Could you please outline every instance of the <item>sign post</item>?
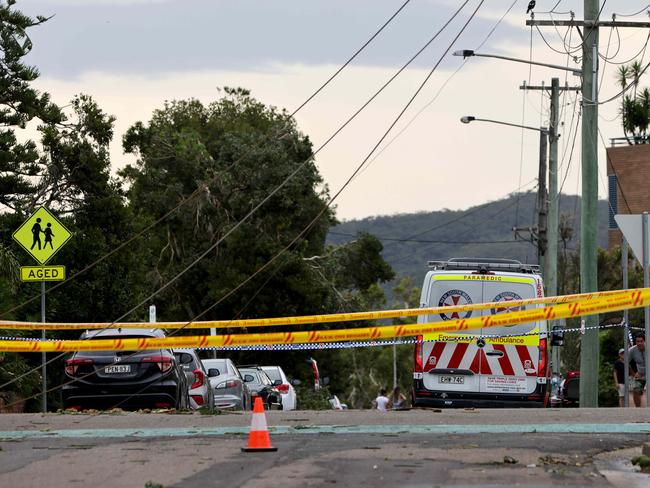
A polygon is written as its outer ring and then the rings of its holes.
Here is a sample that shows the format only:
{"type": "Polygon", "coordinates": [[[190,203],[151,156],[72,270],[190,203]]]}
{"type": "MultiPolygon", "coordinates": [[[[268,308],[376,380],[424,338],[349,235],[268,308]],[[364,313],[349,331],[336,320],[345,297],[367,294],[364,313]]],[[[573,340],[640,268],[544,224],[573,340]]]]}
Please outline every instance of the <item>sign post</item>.
{"type": "MultiPolygon", "coordinates": [[[[625,308],[624,313],[624,337],[623,341],[624,351],[624,407],[629,407],[629,387],[630,383],[629,378],[629,310],[625,308]]],[[[628,244],[627,239],[623,236],[622,243],[622,267],[623,289],[628,289],[628,267],[629,263],[628,256],[628,244]]]]}
{"type": "MultiPolygon", "coordinates": [[[[41,265],[37,267],[21,267],[21,281],[41,281],[41,322],[46,323],[45,288],[45,281],[60,281],[65,279],[65,266],[44,266],[48,261],[64,246],[71,237],[70,231],[45,207],[39,207],[13,234],[14,240],[41,265]]],[[[47,413],[47,384],[46,353],[42,352],[42,411],[47,413]]],[[[46,340],[46,333],[43,328],[41,335],[42,340],[46,340]]]]}
{"type": "MultiPolygon", "coordinates": [[[[42,366],[41,365],[42,372],[42,409],[43,413],[47,413],[47,370],[46,365],[47,361],[45,352],[41,352],[42,366]]],[[[45,293],[45,281],[41,281],[41,322],[44,323],[46,322],[45,293]]],[[[45,328],[41,332],[41,337],[44,342],[46,338],[45,328]]]]}

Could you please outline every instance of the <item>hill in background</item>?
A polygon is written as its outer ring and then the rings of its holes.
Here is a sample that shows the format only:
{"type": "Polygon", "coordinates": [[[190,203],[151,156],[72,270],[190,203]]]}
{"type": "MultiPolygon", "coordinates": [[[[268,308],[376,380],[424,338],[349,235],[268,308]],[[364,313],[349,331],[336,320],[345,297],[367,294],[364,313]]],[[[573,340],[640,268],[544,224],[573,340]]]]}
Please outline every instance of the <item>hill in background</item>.
{"type": "MultiPolygon", "coordinates": [[[[512,227],[534,227],[537,221],[536,192],[517,193],[504,199],[457,211],[447,210],[372,217],[344,222],[332,228],[327,237],[328,244],[340,244],[354,239],[358,232],[366,232],[378,237],[384,246],[383,257],[393,267],[397,279],[388,286],[389,290],[401,277],[412,276],[420,284],[427,270],[427,262],[431,260],[443,260],[454,257],[476,257],[517,259],[525,263],[537,264],[537,252],[536,243],[530,241],[530,232],[520,232],[516,239],[512,227]]],[[[558,252],[577,250],[580,233],[580,196],[562,196],[560,202],[560,220],[567,229],[572,229],[572,237],[558,244],[558,252]]],[[[607,247],[608,202],[602,199],[598,205],[598,219],[599,223],[598,242],[601,247],[607,247]]]]}

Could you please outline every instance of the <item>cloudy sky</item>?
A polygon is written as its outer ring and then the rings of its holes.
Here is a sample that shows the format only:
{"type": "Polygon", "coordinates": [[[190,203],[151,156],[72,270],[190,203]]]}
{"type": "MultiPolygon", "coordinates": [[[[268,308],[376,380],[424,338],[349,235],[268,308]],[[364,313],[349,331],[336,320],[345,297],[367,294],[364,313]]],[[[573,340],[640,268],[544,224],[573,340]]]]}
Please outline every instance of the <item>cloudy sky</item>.
{"type": "MultiPolygon", "coordinates": [[[[35,46],[27,60],[42,72],[37,84],[62,105],[78,92],[93,95],[103,109],[117,117],[116,138],[111,152],[115,169],[131,160],[121,152],[121,134],[137,120],[148,121],[152,112],[166,100],[196,98],[208,103],[219,97],[218,87],[247,87],[259,101],[293,111],[356,51],[406,0],[19,0],[16,7],[31,15],[54,16],[47,23],[30,31],[35,46]]],[[[537,127],[548,124],[549,99],[540,91],[520,91],[522,81],[537,86],[559,76],[561,84],[579,85],[579,78],[562,71],[491,59],[442,56],[480,1],[470,0],[460,14],[396,80],[336,138],[317,154],[317,164],[333,195],[337,192],[383,135],[433,67],[439,63],[433,75],[369,163],[337,199],[337,215],[344,220],[369,216],[444,209],[463,209],[505,196],[512,191],[535,189],[538,161],[539,133],[487,123],[460,124],[459,117],[469,115],[537,127]]],[[[411,0],[374,42],[322,92],[296,115],[298,124],[318,148],[415,53],[435,35],[464,2],[460,0],[411,0]]],[[[578,31],[562,27],[529,28],[525,25],[527,0],[487,0],[451,50],[467,49],[579,68],[578,31]]],[[[617,93],[615,70],[643,50],[648,33],[639,29],[600,29],[601,64],[601,101],[617,93]]],[[[560,147],[560,181],[565,194],[580,194],[580,140],[574,138],[579,107],[574,91],[562,96],[562,133],[560,147]]],[[[537,0],[536,18],[561,20],[582,17],[583,0],[537,0]]],[[[647,14],[625,17],[648,8],[649,0],[608,1],[602,9],[602,19],[647,20],[647,14]]],[[[605,141],[621,136],[618,100],[600,106],[600,128],[605,141]]],[[[604,154],[601,143],[600,197],[606,196],[604,154]]]]}

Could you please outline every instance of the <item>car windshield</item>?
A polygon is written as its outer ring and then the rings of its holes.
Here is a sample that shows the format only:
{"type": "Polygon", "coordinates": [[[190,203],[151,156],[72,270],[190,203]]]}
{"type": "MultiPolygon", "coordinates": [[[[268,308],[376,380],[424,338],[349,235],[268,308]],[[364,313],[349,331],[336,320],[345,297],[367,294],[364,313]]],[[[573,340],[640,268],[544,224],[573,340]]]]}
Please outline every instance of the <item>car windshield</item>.
{"type": "MultiPolygon", "coordinates": [[[[102,356],[112,356],[116,354],[116,350],[94,350],[90,351],[79,351],[74,354],[82,357],[89,356],[93,357],[102,356]]],[[[149,335],[117,335],[113,336],[103,335],[97,339],[101,340],[131,339],[139,339],[141,338],[152,339],[156,338],[149,335]]],[[[119,356],[127,356],[144,352],[144,350],[139,351],[137,350],[119,350],[119,356]]],[[[89,340],[93,338],[90,337],[83,340],[89,340]]]]}
{"type": "Polygon", "coordinates": [[[174,355],[179,363],[182,365],[183,369],[188,370],[193,370],[197,368],[194,358],[190,353],[182,351],[174,351],[174,355]]]}
{"type": "Polygon", "coordinates": [[[282,378],[278,368],[263,368],[264,371],[273,382],[277,380],[283,381],[282,380],[282,378]]]}
{"type": "Polygon", "coordinates": [[[272,382],[269,377],[265,372],[261,371],[260,372],[260,377],[263,384],[268,385],[272,385],[272,382]]]}
{"type": "Polygon", "coordinates": [[[246,369],[240,370],[245,374],[249,374],[253,375],[255,379],[253,383],[265,385],[272,385],[272,382],[267,374],[263,371],[259,369],[246,369]]]}
{"type": "Polygon", "coordinates": [[[242,368],[244,369],[240,369],[241,374],[244,375],[250,375],[253,377],[253,381],[248,382],[253,384],[254,385],[259,385],[263,383],[260,379],[261,375],[258,370],[252,369],[248,369],[242,368]]]}
{"type": "Polygon", "coordinates": [[[227,363],[225,359],[207,359],[202,361],[206,370],[211,369],[218,369],[221,375],[228,373],[227,363]]]}

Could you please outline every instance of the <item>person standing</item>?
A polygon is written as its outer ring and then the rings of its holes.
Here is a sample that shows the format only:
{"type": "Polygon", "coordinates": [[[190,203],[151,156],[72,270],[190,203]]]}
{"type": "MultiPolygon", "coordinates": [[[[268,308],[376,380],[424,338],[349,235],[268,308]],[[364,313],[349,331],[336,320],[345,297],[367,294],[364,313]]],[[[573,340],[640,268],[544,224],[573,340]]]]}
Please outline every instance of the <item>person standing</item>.
{"type": "Polygon", "coordinates": [[[387,391],[385,388],[382,388],[380,392],[379,396],[377,396],[373,403],[377,411],[387,412],[387,407],[389,403],[389,399],[386,395],[387,391]]]}
{"type": "Polygon", "coordinates": [[[629,349],[630,365],[630,372],[633,378],[630,384],[634,401],[635,407],[640,407],[642,397],[646,383],[645,343],[645,335],[641,333],[636,335],[635,340],[635,345],[629,349]]]}
{"type": "Polygon", "coordinates": [[[625,351],[622,347],[618,352],[618,357],[614,364],[614,382],[617,386],[619,402],[619,407],[625,407],[625,376],[624,353],[625,351]]]}

